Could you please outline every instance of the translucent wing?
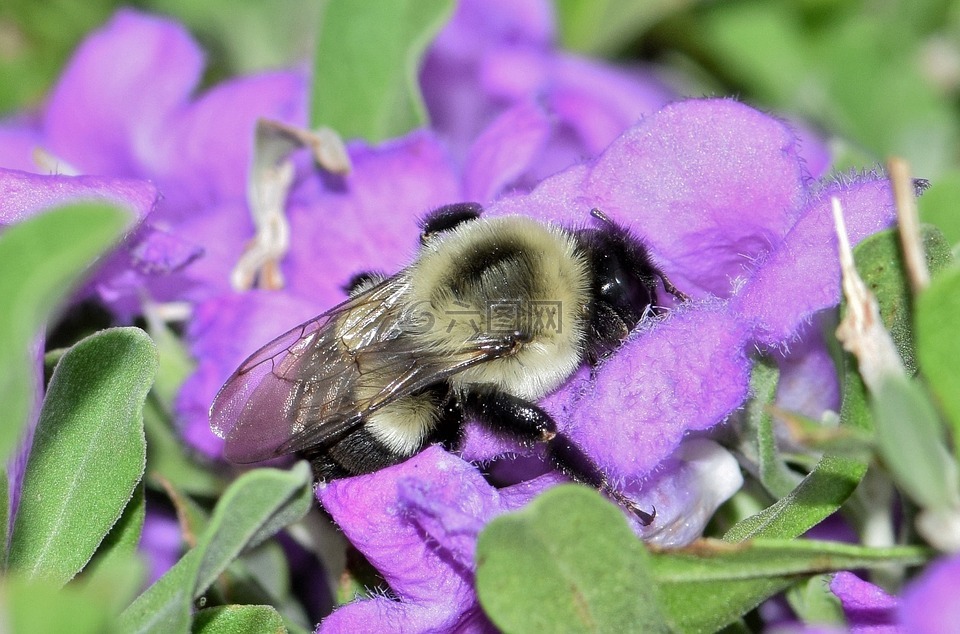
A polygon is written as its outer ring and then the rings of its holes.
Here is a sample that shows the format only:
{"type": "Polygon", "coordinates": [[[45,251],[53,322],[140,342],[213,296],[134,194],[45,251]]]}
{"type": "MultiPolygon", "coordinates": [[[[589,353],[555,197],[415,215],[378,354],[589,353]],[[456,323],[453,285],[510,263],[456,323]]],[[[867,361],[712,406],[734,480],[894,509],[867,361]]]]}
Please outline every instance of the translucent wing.
{"type": "Polygon", "coordinates": [[[249,357],[225,383],[211,406],[211,426],[215,433],[226,440],[224,456],[233,462],[250,463],[332,443],[363,422],[364,417],[398,398],[428,386],[476,364],[514,353],[518,342],[514,336],[489,337],[477,334],[458,349],[439,354],[411,330],[424,325],[411,318],[410,307],[405,304],[410,282],[401,274],[386,280],[325,313],[285,333],[249,357]]]}

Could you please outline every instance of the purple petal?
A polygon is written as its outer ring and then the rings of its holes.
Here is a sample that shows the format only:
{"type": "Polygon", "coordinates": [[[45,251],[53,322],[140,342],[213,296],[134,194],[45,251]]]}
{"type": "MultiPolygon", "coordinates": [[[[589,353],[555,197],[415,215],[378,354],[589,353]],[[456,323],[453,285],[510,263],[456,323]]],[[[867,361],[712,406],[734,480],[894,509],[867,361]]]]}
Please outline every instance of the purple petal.
{"type": "Polygon", "coordinates": [[[737,102],[726,100],[689,100],[670,105],[624,133],[596,162],[585,184],[584,197],[616,220],[633,223],[657,254],[670,263],[668,269],[675,284],[689,294],[699,288],[719,296],[728,296],[735,287],[735,279],[749,273],[761,256],[776,247],[799,216],[808,177],[798,156],[797,139],[790,129],[777,120],[737,102]]]}
{"type": "Polygon", "coordinates": [[[509,195],[499,199],[487,209],[486,215],[491,216],[514,214],[530,216],[538,220],[568,226],[584,225],[588,220],[591,207],[588,201],[584,200],[581,192],[586,178],[589,173],[587,166],[579,165],[567,169],[541,182],[538,186],[528,193],[509,195]]]}
{"type": "Polygon", "coordinates": [[[840,299],[840,277],[836,237],[830,200],[835,195],[841,202],[849,236],[853,244],[890,225],[896,214],[888,182],[880,176],[874,175],[848,183],[835,185],[827,190],[809,207],[804,216],[790,232],[779,249],[771,255],[754,277],[747,283],[734,301],[736,308],[742,311],[745,319],[755,324],[756,338],[763,344],[772,345],[789,340],[800,326],[820,310],[837,304],[840,299]]]}
{"type": "Polygon", "coordinates": [[[354,145],[350,149],[353,172],[341,179],[311,178],[292,194],[290,215],[291,233],[291,250],[283,266],[290,290],[305,297],[316,298],[327,309],[345,299],[341,287],[358,272],[374,270],[393,274],[407,264],[415,253],[419,234],[417,218],[438,206],[461,199],[459,184],[447,156],[431,136],[420,132],[376,148],[354,145]]]}
{"type": "Polygon", "coordinates": [[[611,476],[630,479],[644,475],[675,450],[687,431],[707,429],[720,422],[742,403],[747,394],[750,364],[743,351],[748,335],[745,326],[728,313],[722,305],[705,305],[677,310],[667,319],[635,334],[598,370],[596,381],[573,400],[568,433],[611,476]]]}
{"type": "Polygon", "coordinates": [[[650,480],[644,482],[641,492],[630,497],[656,508],[656,519],[649,527],[640,527],[640,534],[646,542],[665,548],[675,548],[685,546],[702,536],[705,527],[717,509],[743,486],[743,479],[738,462],[728,451],[710,440],[695,438],[684,440],[674,456],[665,461],[650,480]]]}
{"type": "Polygon", "coordinates": [[[146,558],[149,565],[148,584],[152,584],[170,569],[179,559],[184,549],[184,543],[180,526],[175,516],[153,508],[148,508],[145,518],[138,549],[146,558]]]}
{"type": "Polygon", "coordinates": [[[252,353],[284,332],[322,312],[321,308],[309,301],[284,292],[250,292],[241,295],[231,294],[197,305],[188,333],[192,354],[199,361],[196,370],[186,381],[181,389],[176,404],[176,410],[185,440],[192,446],[211,456],[220,457],[224,441],[214,435],[210,428],[209,409],[219,389],[236,368],[252,353]]]}
{"type": "Polygon", "coordinates": [[[88,173],[139,175],[140,156],[151,153],[160,128],[173,111],[185,102],[199,80],[202,67],[201,52],[182,26],[168,20],[147,16],[128,9],[120,11],[103,27],[85,40],[73,57],[50,98],[43,121],[49,151],[88,173]]]}
{"type": "Polygon", "coordinates": [[[841,397],[835,362],[823,336],[823,320],[816,319],[808,324],[802,325],[795,340],[782,345],[782,351],[772,353],[779,366],[780,372],[776,398],[777,406],[788,411],[799,413],[816,420],[820,419],[826,411],[839,411],[841,397]]]}
{"type": "Polygon", "coordinates": [[[230,280],[232,270],[255,233],[248,208],[242,200],[222,201],[177,222],[170,239],[180,241],[183,248],[189,250],[191,245],[202,244],[202,256],[190,261],[190,265],[184,269],[173,269],[170,275],[152,277],[146,281],[152,297],[158,301],[187,301],[194,303],[205,301],[220,294],[234,292],[230,280]]]}
{"type": "Polygon", "coordinates": [[[818,133],[803,121],[790,120],[789,124],[795,131],[797,135],[800,156],[811,176],[818,179],[826,177],[833,163],[832,153],[822,134],[818,133]]]}
{"type": "Polygon", "coordinates": [[[157,190],[150,183],[141,180],[85,176],[43,176],[19,171],[0,168],[0,226],[16,223],[39,212],[59,205],[84,201],[99,201],[117,204],[126,208],[134,214],[134,224],[141,222],[152,211],[158,196],[157,190]]]}
{"type": "Polygon", "coordinates": [[[164,216],[172,222],[188,221],[197,209],[221,204],[225,201],[245,201],[253,149],[255,125],[258,119],[265,118],[293,125],[305,125],[306,81],[301,75],[293,73],[265,73],[220,84],[171,117],[155,140],[152,152],[140,155],[146,170],[162,184],[168,184],[164,216]]]}
{"type": "Polygon", "coordinates": [[[21,121],[6,121],[0,124],[0,167],[31,172],[39,172],[38,167],[33,157],[33,151],[41,145],[41,137],[36,122],[23,117],[21,121]]]}
{"type": "Polygon", "coordinates": [[[662,108],[673,98],[672,94],[652,77],[636,70],[622,69],[571,55],[558,55],[551,70],[551,78],[545,98],[550,110],[555,112],[564,125],[573,130],[587,156],[599,154],[626,129],[662,108]]]}
{"type": "Polygon", "coordinates": [[[471,148],[465,165],[463,179],[463,199],[484,203],[495,199],[502,189],[518,179],[530,166],[535,157],[542,151],[552,128],[552,124],[542,109],[534,103],[525,102],[504,112],[479,136],[471,148]]]}
{"type": "Polygon", "coordinates": [[[955,555],[940,560],[932,564],[904,590],[899,608],[899,622],[905,632],[922,632],[932,634],[946,634],[957,631],[960,626],[960,605],[957,601],[957,589],[960,585],[960,556],[955,555]]]}
{"type": "Polygon", "coordinates": [[[476,622],[478,607],[472,584],[472,569],[464,564],[472,558],[472,539],[485,517],[496,510],[497,494],[473,466],[435,447],[430,447],[402,464],[369,475],[333,481],[317,488],[318,499],[341,527],[347,537],[384,576],[400,601],[381,599],[365,600],[341,607],[323,622],[319,632],[375,631],[419,632],[424,631],[455,631],[466,622],[476,622]],[[425,527],[431,537],[444,537],[445,542],[438,543],[424,536],[425,527]],[[450,536],[444,532],[447,525],[455,530],[450,536]]]}
{"type": "Polygon", "coordinates": [[[896,625],[895,614],[898,602],[896,598],[889,595],[878,587],[861,579],[851,572],[841,572],[835,575],[830,585],[830,589],[840,600],[846,615],[849,628],[855,634],[896,634],[903,631],[896,625]]]}
{"type": "Polygon", "coordinates": [[[464,0],[458,3],[457,9],[451,19],[435,40],[433,47],[444,55],[456,59],[469,59],[483,54],[498,43],[520,43],[544,47],[550,44],[554,36],[554,16],[552,3],[547,0],[464,0]]]}
{"type": "Polygon", "coordinates": [[[182,269],[204,254],[203,248],[184,240],[166,231],[153,227],[146,230],[137,242],[130,246],[131,265],[140,273],[144,275],[153,275],[168,274],[182,269]]]}

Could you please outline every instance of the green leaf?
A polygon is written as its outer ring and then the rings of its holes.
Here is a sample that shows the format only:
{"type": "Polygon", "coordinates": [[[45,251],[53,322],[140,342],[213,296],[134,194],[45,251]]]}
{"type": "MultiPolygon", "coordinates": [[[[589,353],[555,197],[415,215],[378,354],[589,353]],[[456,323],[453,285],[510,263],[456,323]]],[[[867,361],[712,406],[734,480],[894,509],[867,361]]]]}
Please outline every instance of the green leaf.
{"type": "Polygon", "coordinates": [[[202,43],[208,66],[205,72],[204,83],[211,86],[221,80],[265,70],[293,67],[309,56],[315,32],[316,21],[325,0],[272,0],[268,2],[237,2],[233,0],[205,0],[201,2],[190,0],[147,0],[138,6],[151,12],[174,16],[181,23],[202,43]]]}
{"type": "Polygon", "coordinates": [[[789,539],[762,539],[736,544],[707,538],[683,549],[648,552],[630,529],[621,511],[588,488],[569,485],[549,490],[523,510],[495,518],[480,535],[477,548],[476,588],[482,607],[497,627],[506,632],[588,632],[657,631],[708,632],[732,624],[767,598],[786,589],[804,577],[840,570],[895,565],[918,565],[934,555],[928,548],[910,547],[880,549],[829,542],[789,539]]]}
{"type": "Polygon", "coordinates": [[[918,383],[903,376],[884,376],[881,389],[871,395],[878,445],[885,464],[899,487],[924,509],[950,509],[960,506],[960,492],[958,488],[958,468],[946,445],[945,430],[930,399],[918,383]]]}
{"type": "Polygon", "coordinates": [[[164,482],[167,495],[175,509],[183,540],[191,547],[196,546],[202,533],[206,530],[209,522],[209,513],[188,495],[169,482],[164,482]]]}
{"type": "Polygon", "coordinates": [[[615,632],[634,631],[642,623],[648,632],[666,631],[656,606],[647,572],[646,552],[629,527],[621,511],[592,490],[578,485],[562,485],[547,491],[522,510],[495,518],[480,535],[478,539],[476,585],[480,602],[488,616],[503,632],[615,632]]]}
{"type": "Polygon", "coordinates": [[[840,627],[846,623],[844,611],[837,596],[830,591],[829,586],[830,579],[828,575],[817,575],[795,585],[786,593],[786,597],[791,607],[801,621],[807,624],[827,624],[840,627]]]}
{"type": "Polygon", "coordinates": [[[35,345],[46,324],[59,306],[83,277],[92,262],[120,238],[129,227],[132,219],[129,213],[119,208],[103,204],[88,203],[60,207],[6,228],[0,237],[0,295],[3,299],[4,310],[0,311],[0,401],[3,405],[3,422],[0,426],[0,461],[5,461],[19,438],[32,408],[35,394],[39,389],[36,373],[35,345]]]}
{"type": "Polygon", "coordinates": [[[116,552],[111,556],[101,561],[91,575],[86,569],[64,588],[77,588],[96,595],[100,603],[109,610],[113,622],[133,600],[144,586],[148,570],[147,563],[138,553],[116,552]]]}
{"type": "Polygon", "coordinates": [[[874,548],[837,543],[808,540],[757,540],[736,545],[716,540],[702,540],[685,549],[652,553],[650,559],[651,575],[666,622],[676,631],[714,631],[733,622],[771,596],[796,583],[798,577],[848,569],[869,568],[893,564],[912,565],[923,563],[932,556],[932,552],[920,547],[874,548]]]}
{"type": "Polygon", "coordinates": [[[956,213],[957,203],[960,198],[960,169],[954,167],[951,171],[936,179],[932,182],[929,188],[917,201],[920,215],[923,222],[936,226],[944,235],[949,244],[956,246],[960,243],[960,214],[956,213]]]}
{"type": "MultiPolygon", "coordinates": [[[[852,494],[865,474],[868,464],[866,460],[855,456],[826,453],[793,491],[762,511],[737,523],[723,537],[724,541],[738,542],[757,537],[791,538],[798,537],[836,511],[852,494]]],[[[845,366],[841,412],[841,427],[861,432],[872,430],[872,423],[862,382],[856,371],[852,358],[848,356],[845,360],[845,366]]]]}
{"type": "Polygon", "coordinates": [[[796,2],[792,0],[749,0],[706,4],[702,11],[691,12],[668,24],[668,30],[659,34],[659,39],[670,38],[671,49],[679,48],[707,64],[712,72],[756,100],[796,114],[829,129],[837,130],[881,156],[893,154],[906,157],[917,173],[932,179],[954,161],[960,128],[949,91],[944,91],[927,73],[917,72],[919,51],[924,51],[935,37],[945,37],[942,25],[949,21],[944,2],[893,2],[881,6],[864,2],[796,2]]]}
{"type": "Polygon", "coordinates": [[[280,615],[271,605],[227,605],[202,610],[197,614],[192,632],[196,634],[246,634],[254,632],[261,634],[286,634],[287,630],[280,615]]]}
{"type": "Polygon", "coordinates": [[[310,470],[306,462],[300,462],[292,470],[258,469],[244,474],[231,485],[220,499],[198,544],[160,579],[143,593],[120,617],[119,626],[125,632],[185,632],[189,629],[191,605],[243,550],[255,546],[285,526],[305,515],[313,499],[310,470]]]}
{"type": "Polygon", "coordinates": [[[114,631],[106,597],[98,588],[89,589],[75,587],[71,585],[61,588],[59,583],[41,579],[28,580],[9,576],[0,581],[0,618],[4,632],[29,633],[68,632],[72,634],[101,634],[114,631]]]}
{"type": "Polygon", "coordinates": [[[915,315],[915,333],[918,359],[923,375],[952,429],[955,455],[960,459],[960,374],[957,370],[957,361],[960,357],[960,337],[956,329],[957,317],[960,313],[960,268],[951,268],[933,279],[930,285],[917,299],[915,315]]]}
{"type": "Polygon", "coordinates": [[[327,126],[337,131],[343,139],[362,138],[374,143],[400,136],[427,123],[427,113],[419,91],[417,74],[421,58],[426,48],[451,15],[454,7],[454,0],[338,0],[328,4],[321,18],[316,48],[311,103],[311,127],[327,126]]]}
{"type": "MultiPolygon", "coordinates": [[[[226,571],[220,575],[215,587],[221,601],[227,603],[250,604],[268,603],[274,606],[288,622],[306,628],[309,620],[303,608],[290,593],[290,573],[283,550],[275,540],[270,540],[248,550],[239,558],[230,563],[226,571]]],[[[209,524],[209,514],[190,497],[169,482],[165,486],[168,496],[176,509],[183,536],[188,545],[194,547],[209,524]]]]}
{"type": "Polygon", "coordinates": [[[780,371],[774,363],[762,361],[755,364],[752,371],[750,389],[751,397],[746,407],[744,426],[745,435],[754,444],[750,448],[758,464],[760,480],[766,490],[775,498],[783,497],[797,485],[798,477],[788,469],[778,453],[773,421],[769,408],[775,402],[780,371]]]}
{"type": "Polygon", "coordinates": [[[853,492],[866,470],[866,465],[853,459],[827,455],[822,458],[814,468],[793,491],[756,515],[749,517],[733,526],[722,538],[729,542],[740,542],[762,536],[785,537],[796,537],[801,535],[837,510],[840,506],[853,492]]]}
{"type": "MultiPolygon", "coordinates": [[[[870,236],[857,245],[854,254],[857,269],[867,286],[877,298],[883,323],[891,335],[906,369],[911,374],[917,373],[917,365],[915,360],[912,321],[912,301],[904,268],[899,232],[895,230],[886,230],[870,236]]],[[[951,248],[941,233],[930,225],[923,225],[921,235],[928,268],[934,276],[952,261],[951,248]]]]}
{"type": "Polygon", "coordinates": [[[145,519],[145,500],[144,489],[142,483],[135,490],[133,496],[127,505],[118,521],[114,525],[103,541],[88,565],[83,570],[83,577],[95,576],[109,573],[102,570],[111,570],[113,559],[125,559],[135,554],[139,543],[145,519]]]}
{"type": "Polygon", "coordinates": [[[153,488],[162,490],[165,480],[186,493],[209,497],[217,497],[226,487],[226,481],[217,474],[213,465],[204,465],[204,458],[187,449],[175,430],[167,412],[156,394],[151,394],[147,400],[144,412],[145,433],[147,440],[147,458],[146,481],[153,488]]]}
{"type": "Polygon", "coordinates": [[[190,494],[214,497],[220,494],[227,485],[218,475],[212,465],[205,463],[205,459],[196,452],[187,449],[174,426],[171,413],[175,399],[183,382],[196,366],[184,343],[160,319],[153,315],[148,306],[147,315],[148,330],[158,348],[159,362],[158,376],[145,409],[145,428],[147,439],[147,481],[153,487],[162,488],[167,481],[180,490],[190,494]]]}
{"type": "Polygon", "coordinates": [[[29,578],[42,578],[65,584],[87,563],[128,504],[143,473],[145,462],[142,407],[157,370],[155,346],[143,331],[135,328],[118,328],[100,332],[79,342],[63,357],[54,372],[40,416],[24,478],[20,505],[13,529],[8,560],[10,568],[20,571],[29,578]]]}
{"type": "Polygon", "coordinates": [[[165,408],[171,408],[183,383],[195,370],[196,364],[183,340],[175,335],[168,326],[154,317],[147,320],[147,330],[157,347],[159,362],[159,368],[157,377],[154,387],[154,391],[165,408]]]}
{"type": "Polygon", "coordinates": [[[693,4],[697,0],[647,0],[640,2],[633,0],[555,0],[561,41],[564,48],[604,56],[618,52],[640,36],[643,31],[663,16],[693,4]]]}

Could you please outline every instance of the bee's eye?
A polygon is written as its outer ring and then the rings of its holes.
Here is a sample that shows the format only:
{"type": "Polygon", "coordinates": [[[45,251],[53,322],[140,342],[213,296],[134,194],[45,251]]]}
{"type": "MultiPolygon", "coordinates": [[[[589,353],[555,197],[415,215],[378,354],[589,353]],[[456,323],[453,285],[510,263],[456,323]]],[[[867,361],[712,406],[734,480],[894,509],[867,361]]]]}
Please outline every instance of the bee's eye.
{"type": "Polygon", "coordinates": [[[649,305],[655,301],[652,292],[643,279],[623,268],[618,260],[612,256],[605,256],[603,260],[603,268],[598,272],[599,286],[599,299],[610,306],[630,328],[637,323],[649,305]]]}

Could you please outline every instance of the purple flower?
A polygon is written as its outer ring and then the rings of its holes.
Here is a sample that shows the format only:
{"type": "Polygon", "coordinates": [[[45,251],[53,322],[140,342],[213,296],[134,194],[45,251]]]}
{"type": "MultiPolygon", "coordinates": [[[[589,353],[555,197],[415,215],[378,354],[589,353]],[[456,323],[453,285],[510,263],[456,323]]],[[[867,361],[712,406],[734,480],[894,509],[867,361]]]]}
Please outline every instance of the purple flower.
{"type": "Polygon", "coordinates": [[[23,220],[53,207],[83,201],[101,201],[119,205],[126,208],[135,215],[132,225],[137,225],[145,219],[154,207],[158,196],[156,189],[149,182],[127,178],[99,177],[42,176],[16,170],[0,168],[0,229],[23,220]]]}
{"type": "MultiPolygon", "coordinates": [[[[503,1],[463,0],[430,49],[420,75],[432,127],[448,145],[460,163],[473,151],[475,139],[500,117],[526,117],[537,131],[536,143],[531,137],[525,147],[530,159],[524,170],[512,174],[511,185],[527,188],[551,174],[599,153],[627,127],[666,104],[675,96],[648,72],[637,68],[622,68],[557,51],[555,44],[553,4],[546,0],[503,1]]],[[[468,186],[468,199],[484,202],[494,199],[468,186]]]]}
{"type": "Polygon", "coordinates": [[[88,37],[75,53],[38,117],[23,117],[0,125],[0,165],[29,170],[143,179],[151,181],[163,195],[147,226],[127,243],[124,258],[114,264],[113,276],[101,276],[98,292],[121,316],[138,312],[139,294],[145,287],[153,300],[195,300],[229,288],[229,279],[220,277],[217,267],[188,267],[207,250],[225,261],[237,257],[252,226],[244,199],[256,118],[265,117],[300,123],[304,120],[305,82],[298,73],[270,73],[234,80],[193,99],[203,66],[202,53],[184,29],[171,21],[122,9],[102,28],[88,37]],[[213,235],[198,232],[195,222],[210,215],[217,215],[228,230],[213,235]],[[41,168],[33,162],[38,148],[48,157],[41,168]]]}
{"type": "Polygon", "coordinates": [[[849,572],[838,573],[831,582],[830,589],[841,600],[850,630],[856,634],[885,634],[921,632],[932,634],[956,632],[960,621],[960,612],[956,600],[956,590],[960,581],[960,556],[955,555],[941,559],[927,567],[923,573],[907,585],[899,597],[891,596],[881,589],[849,572]]]}
{"type": "Polygon", "coordinates": [[[350,541],[381,571],[395,596],[359,600],[336,610],[320,624],[316,632],[496,632],[482,612],[473,589],[475,541],[486,522],[501,513],[521,507],[549,482],[556,482],[556,478],[544,475],[542,482],[526,483],[498,490],[491,486],[472,465],[436,447],[430,447],[401,465],[371,475],[333,481],[318,487],[317,498],[332,513],[350,541]]]}
{"type": "Polygon", "coordinates": [[[903,592],[898,612],[898,621],[906,632],[927,632],[931,634],[945,634],[957,631],[960,626],[960,607],[956,599],[957,588],[960,587],[960,556],[955,555],[941,559],[927,567],[922,575],[909,584],[903,592]]]}
{"type": "MultiPolygon", "coordinates": [[[[680,448],[684,437],[719,424],[746,400],[752,349],[780,352],[795,341],[818,311],[836,305],[840,296],[836,248],[828,205],[830,195],[841,198],[855,242],[889,223],[894,213],[886,180],[874,174],[849,182],[819,185],[806,173],[795,135],[785,124],[731,100],[702,100],[675,103],[630,129],[591,163],[578,165],[544,181],[529,193],[503,197],[488,208],[489,215],[522,213],[574,226],[588,222],[588,210],[596,206],[642,235],[669,276],[695,300],[673,308],[665,319],[648,321],[592,377],[582,372],[544,401],[561,426],[631,496],[655,505],[662,520],[643,534],[661,533],[666,543],[680,543],[698,534],[675,530],[671,518],[707,517],[726,495],[719,486],[738,488],[737,477],[714,478],[715,469],[698,469],[698,462],[718,459],[707,446],[680,448]]],[[[425,468],[421,456],[384,472],[331,484],[321,494],[322,502],[357,546],[375,562],[402,602],[382,598],[354,604],[349,613],[395,629],[409,623],[452,627],[475,618],[467,543],[498,508],[492,490],[478,480],[473,484],[425,468]],[[481,497],[458,510],[457,538],[428,531],[419,517],[417,530],[384,520],[372,509],[410,509],[412,494],[395,483],[406,475],[434,483],[421,486],[466,486],[450,499],[481,497]],[[445,591],[424,594],[425,579],[445,591]],[[444,544],[442,554],[431,550],[433,542],[444,544]]],[[[357,171],[333,187],[316,180],[304,183],[294,194],[293,233],[309,236],[309,245],[295,246],[285,269],[291,297],[337,295],[335,284],[363,266],[393,272],[416,239],[413,212],[395,192],[410,187],[425,205],[436,188],[456,199],[456,178],[428,136],[417,135],[382,148],[351,148],[357,171]],[[424,185],[411,175],[422,166],[435,171],[424,185]],[[307,267],[309,262],[322,262],[333,279],[307,267]],[[365,164],[377,174],[376,183],[367,180],[365,164]],[[357,241],[358,222],[367,224],[357,241]]],[[[471,425],[462,455],[471,460],[487,460],[522,449],[471,425]]],[[[204,403],[233,364],[209,369],[206,387],[188,384],[183,398],[204,403]]],[[[212,309],[211,324],[246,318],[212,309]]],[[[525,484],[531,494],[556,480],[555,475],[525,484]]],[[[230,328],[208,327],[209,337],[233,338],[230,328]]],[[[286,310],[276,331],[297,321],[286,310]]],[[[438,448],[422,455],[448,460],[438,448]]],[[[265,340],[243,342],[251,350],[265,340]]],[[[255,300],[271,302],[283,293],[255,300]]],[[[448,519],[431,526],[451,527],[448,519]]]]}
{"type": "MultiPolygon", "coordinates": [[[[674,451],[686,433],[712,428],[746,399],[750,365],[747,353],[755,347],[773,350],[790,345],[817,311],[836,305],[840,296],[836,248],[828,197],[838,195],[847,211],[854,242],[887,225],[893,217],[893,203],[886,181],[877,175],[823,188],[807,175],[794,134],[785,124],[731,100],[703,100],[676,103],[648,118],[624,134],[593,162],[570,169],[543,182],[529,194],[503,198],[490,208],[490,214],[528,213],[545,220],[575,223],[593,206],[641,234],[674,283],[697,300],[673,310],[668,319],[651,323],[633,337],[591,378],[573,381],[548,400],[562,426],[610,474],[629,483],[647,474],[674,451]]],[[[471,459],[490,459],[503,449],[486,435],[470,435],[464,455],[471,459]]]]}
{"type": "Polygon", "coordinates": [[[835,575],[830,585],[830,589],[841,601],[851,631],[857,634],[893,634],[901,631],[896,624],[896,613],[897,600],[878,587],[861,579],[851,572],[842,572],[835,575]]]}

